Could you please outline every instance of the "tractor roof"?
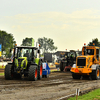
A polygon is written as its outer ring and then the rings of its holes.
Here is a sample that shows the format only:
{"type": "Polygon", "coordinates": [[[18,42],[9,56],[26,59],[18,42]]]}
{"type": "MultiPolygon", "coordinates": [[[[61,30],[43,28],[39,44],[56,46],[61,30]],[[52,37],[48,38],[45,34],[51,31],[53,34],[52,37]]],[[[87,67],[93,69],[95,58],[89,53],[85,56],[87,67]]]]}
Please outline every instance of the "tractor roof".
{"type": "Polygon", "coordinates": [[[14,48],[20,48],[31,49],[39,49],[37,47],[27,46],[17,46],[14,48]]]}

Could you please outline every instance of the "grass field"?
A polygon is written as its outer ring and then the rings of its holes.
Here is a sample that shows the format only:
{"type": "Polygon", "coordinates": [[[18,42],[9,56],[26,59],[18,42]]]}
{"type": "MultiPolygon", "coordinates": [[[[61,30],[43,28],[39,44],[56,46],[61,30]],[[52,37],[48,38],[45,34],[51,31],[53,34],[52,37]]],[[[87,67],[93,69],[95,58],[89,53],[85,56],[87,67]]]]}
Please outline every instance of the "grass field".
{"type": "MultiPolygon", "coordinates": [[[[77,100],[100,100],[100,89],[95,89],[97,90],[94,90],[88,93],[81,96],[79,96],[77,100]]],[[[76,100],[76,97],[72,97],[67,100],[76,100]]]]}
{"type": "Polygon", "coordinates": [[[0,73],[0,76],[4,76],[4,73],[0,73]]]}

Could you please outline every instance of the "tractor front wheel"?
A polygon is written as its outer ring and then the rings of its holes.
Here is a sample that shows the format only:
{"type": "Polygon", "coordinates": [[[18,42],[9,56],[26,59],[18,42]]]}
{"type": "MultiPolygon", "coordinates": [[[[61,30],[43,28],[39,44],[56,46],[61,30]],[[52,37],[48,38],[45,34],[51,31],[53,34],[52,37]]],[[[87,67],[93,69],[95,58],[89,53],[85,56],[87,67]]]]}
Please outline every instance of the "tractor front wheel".
{"type": "Polygon", "coordinates": [[[5,68],[5,79],[9,80],[13,79],[14,76],[12,68],[12,65],[8,64],[7,64],[5,68]]]}
{"type": "Polygon", "coordinates": [[[60,62],[60,71],[63,71],[64,70],[63,66],[63,62],[60,62]]]}
{"type": "Polygon", "coordinates": [[[32,81],[36,81],[38,76],[38,69],[36,65],[31,65],[29,68],[28,76],[28,80],[32,81]]]}
{"type": "Polygon", "coordinates": [[[97,70],[93,70],[91,76],[91,77],[93,80],[97,80],[100,79],[100,70],[98,66],[96,69],[97,70]]]}
{"type": "Polygon", "coordinates": [[[72,73],[73,80],[74,79],[80,79],[81,77],[81,75],[78,75],[74,73],[72,73]]]}

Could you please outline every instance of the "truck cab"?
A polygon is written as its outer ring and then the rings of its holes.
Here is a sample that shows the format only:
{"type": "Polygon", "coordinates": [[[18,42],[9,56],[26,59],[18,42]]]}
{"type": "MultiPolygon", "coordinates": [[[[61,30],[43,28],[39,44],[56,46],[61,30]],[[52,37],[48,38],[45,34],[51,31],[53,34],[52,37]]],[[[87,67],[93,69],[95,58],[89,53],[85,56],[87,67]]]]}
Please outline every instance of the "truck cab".
{"type": "Polygon", "coordinates": [[[76,63],[72,65],[74,66],[71,68],[72,76],[74,79],[80,79],[82,75],[83,77],[87,75],[87,76],[91,76],[92,79],[100,79],[100,47],[94,46],[83,46],[82,51],[82,55],[77,57],[76,59],[76,63]]]}

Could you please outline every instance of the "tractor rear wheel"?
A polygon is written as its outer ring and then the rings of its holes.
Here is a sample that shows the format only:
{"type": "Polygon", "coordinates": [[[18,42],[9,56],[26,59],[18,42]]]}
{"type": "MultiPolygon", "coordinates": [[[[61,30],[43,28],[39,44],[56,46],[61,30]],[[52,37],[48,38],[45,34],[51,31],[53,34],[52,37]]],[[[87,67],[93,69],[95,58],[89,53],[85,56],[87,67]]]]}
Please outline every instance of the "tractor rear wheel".
{"type": "Polygon", "coordinates": [[[32,81],[36,81],[38,76],[38,69],[36,65],[31,65],[29,68],[28,76],[28,80],[32,81]]]}
{"type": "Polygon", "coordinates": [[[63,62],[60,62],[60,71],[63,71],[64,70],[63,66],[63,62]]]}
{"type": "Polygon", "coordinates": [[[42,77],[43,67],[42,69],[42,64],[41,64],[38,69],[38,79],[41,79],[42,77]]]}
{"type": "Polygon", "coordinates": [[[7,64],[5,68],[5,79],[9,80],[13,79],[14,76],[12,68],[12,65],[8,64],[7,64]]]}
{"type": "Polygon", "coordinates": [[[73,80],[74,79],[80,79],[81,77],[81,75],[78,75],[74,73],[72,73],[73,80]]]}
{"type": "Polygon", "coordinates": [[[100,79],[100,70],[98,66],[96,69],[97,70],[93,70],[91,76],[91,77],[93,80],[97,80],[100,79]]]}

